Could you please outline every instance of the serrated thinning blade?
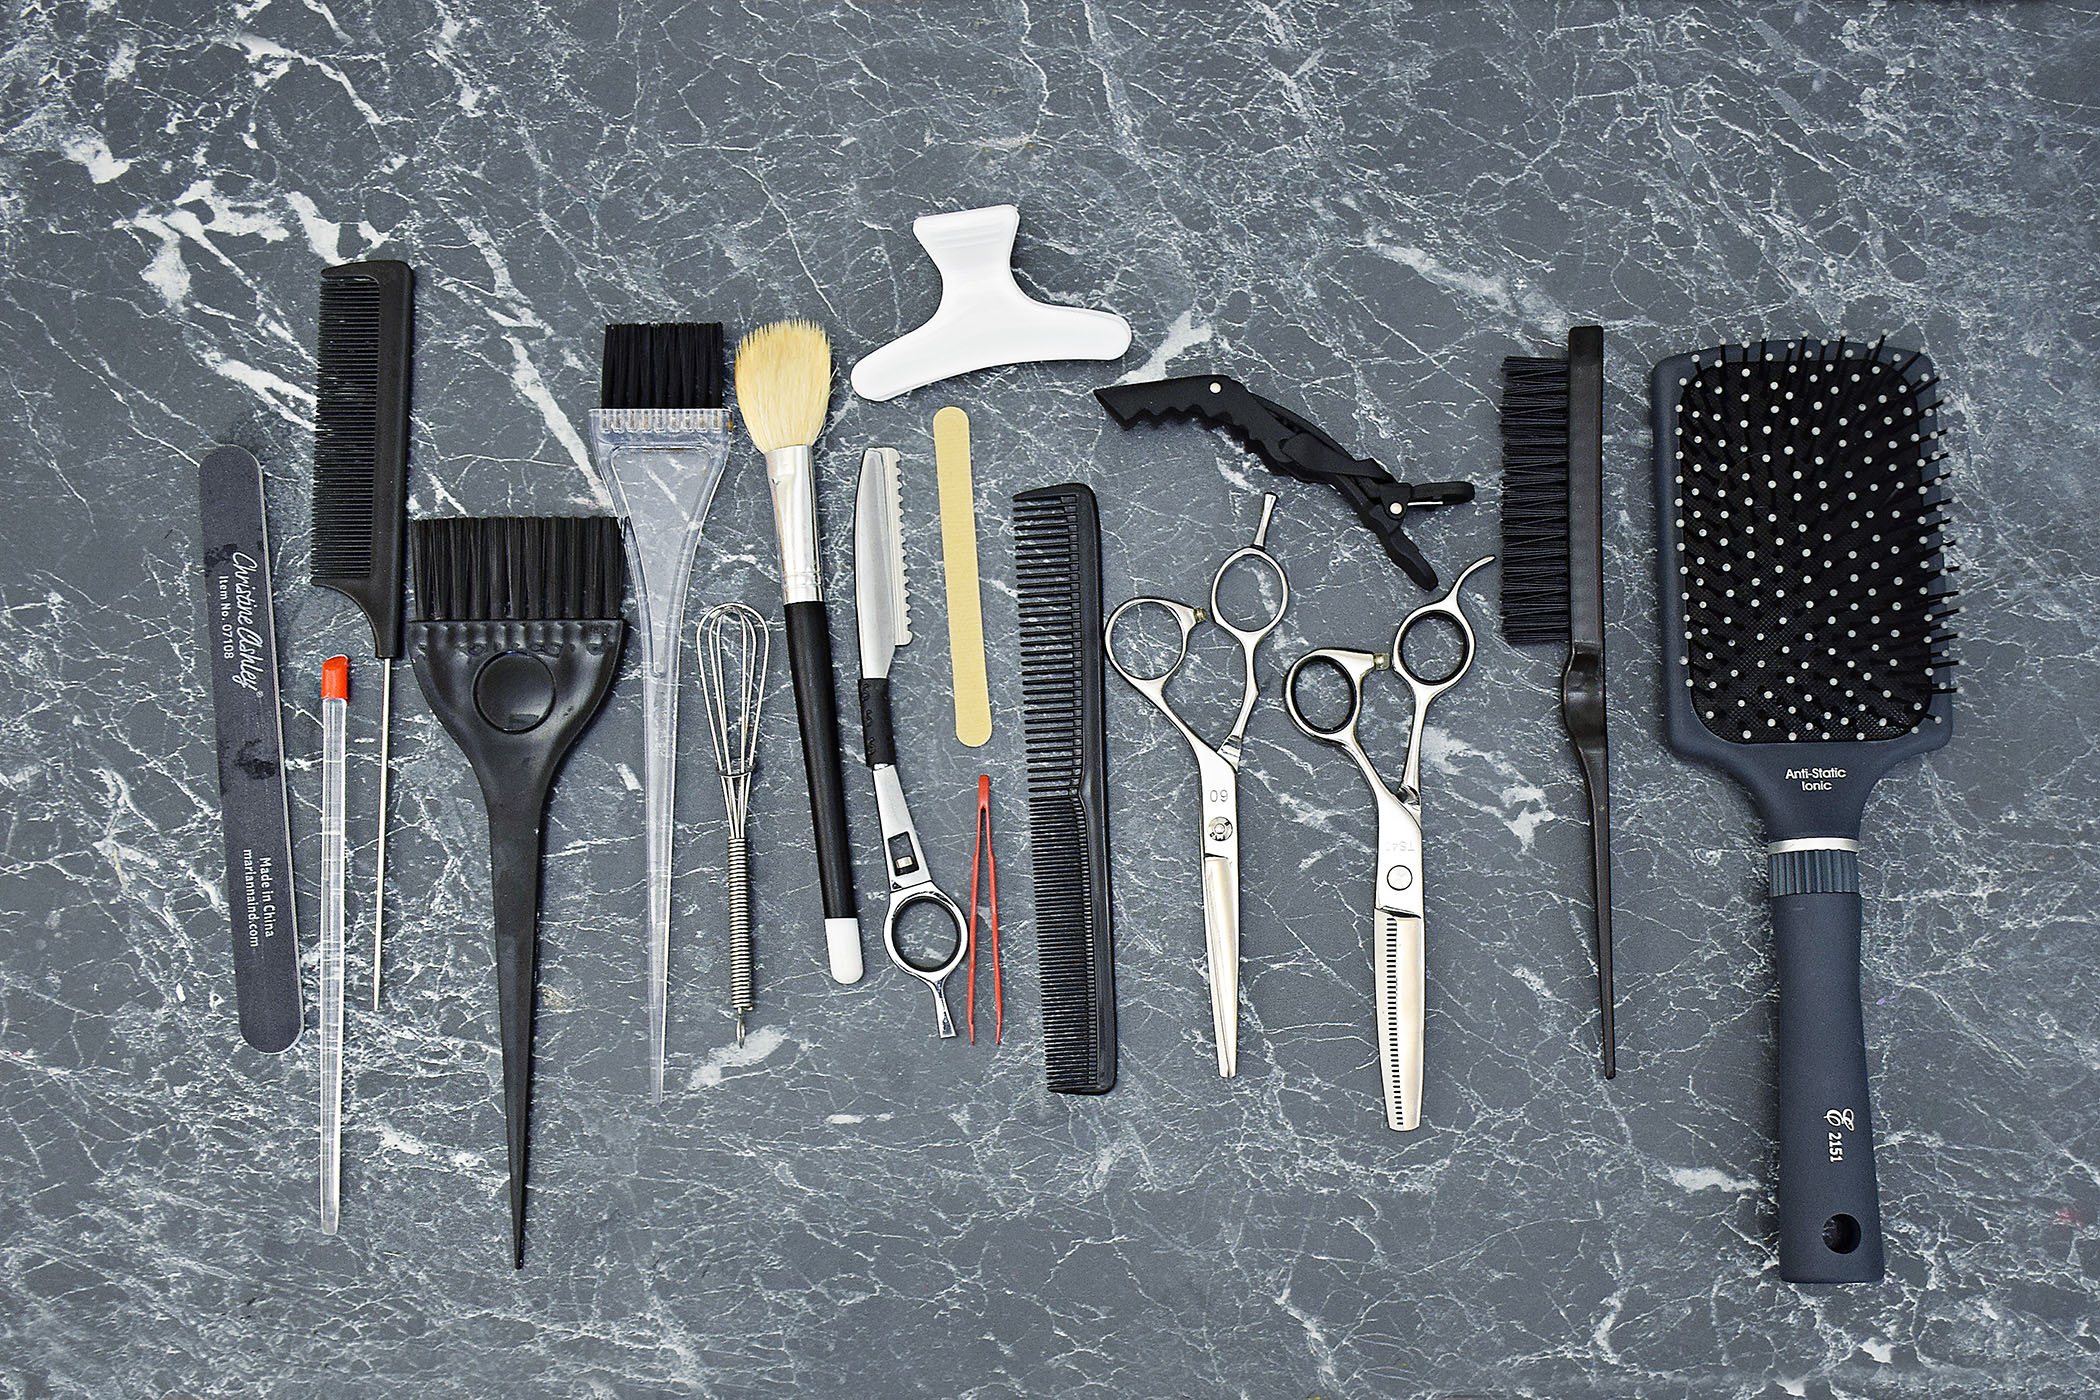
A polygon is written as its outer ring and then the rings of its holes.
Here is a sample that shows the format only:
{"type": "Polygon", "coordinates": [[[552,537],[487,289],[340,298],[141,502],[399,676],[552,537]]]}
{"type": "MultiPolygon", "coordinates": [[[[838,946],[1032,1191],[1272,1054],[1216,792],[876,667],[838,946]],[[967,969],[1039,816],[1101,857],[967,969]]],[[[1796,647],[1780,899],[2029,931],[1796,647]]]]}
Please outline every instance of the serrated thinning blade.
{"type": "Polygon", "coordinates": [[[864,453],[857,493],[855,520],[855,596],[863,678],[886,677],[894,649],[910,642],[901,531],[901,496],[898,452],[888,448],[869,448],[864,453]]]}
{"type": "Polygon", "coordinates": [[[910,623],[905,557],[902,545],[903,524],[902,517],[900,455],[893,449],[879,449],[884,455],[883,470],[887,486],[885,497],[888,536],[891,543],[891,584],[896,645],[902,646],[914,641],[910,623]]]}

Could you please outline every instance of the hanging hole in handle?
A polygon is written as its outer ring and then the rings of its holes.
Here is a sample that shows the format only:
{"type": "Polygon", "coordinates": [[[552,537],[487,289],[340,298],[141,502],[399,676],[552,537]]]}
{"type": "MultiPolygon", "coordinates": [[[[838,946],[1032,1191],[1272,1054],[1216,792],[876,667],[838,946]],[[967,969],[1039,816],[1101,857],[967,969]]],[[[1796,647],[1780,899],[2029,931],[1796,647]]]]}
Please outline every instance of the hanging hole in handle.
{"type": "Polygon", "coordinates": [[[1362,693],[1358,682],[1334,657],[1314,651],[1294,664],[1286,678],[1286,699],[1294,720],[1307,732],[1321,738],[1341,738],[1349,732],[1356,719],[1362,703],[1362,693]],[[1309,673],[1315,674],[1313,703],[1307,706],[1301,687],[1309,673]]]}
{"type": "Polygon", "coordinates": [[[1262,550],[1247,547],[1232,554],[1221,566],[1212,588],[1212,615],[1223,626],[1249,634],[1265,633],[1279,624],[1288,604],[1288,584],[1279,562],[1262,550]]]}
{"type": "Polygon", "coordinates": [[[1863,1232],[1858,1220],[1848,1214],[1839,1213],[1827,1218],[1822,1228],[1822,1238],[1827,1248],[1838,1254],[1850,1254],[1858,1248],[1863,1238],[1863,1232]]]}
{"type": "Polygon", "coordinates": [[[1436,611],[1417,615],[1404,626],[1395,643],[1395,662],[1420,686],[1441,686],[1454,681],[1470,664],[1473,647],[1469,633],[1448,612],[1436,611]]]}
{"type": "Polygon", "coordinates": [[[964,951],[966,930],[941,900],[930,897],[909,900],[899,905],[891,922],[890,941],[895,952],[912,970],[929,977],[938,977],[951,970],[964,951]]]}
{"type": "Polygon", "coordinates": [[[1151,682],[1168,678],[1187,655],[1188,636],[1175,612],[1163,599],[1134,599],[1118,608],[1106,628],[1107,645],[1118,666],[1133,680],[1151,682]]]}

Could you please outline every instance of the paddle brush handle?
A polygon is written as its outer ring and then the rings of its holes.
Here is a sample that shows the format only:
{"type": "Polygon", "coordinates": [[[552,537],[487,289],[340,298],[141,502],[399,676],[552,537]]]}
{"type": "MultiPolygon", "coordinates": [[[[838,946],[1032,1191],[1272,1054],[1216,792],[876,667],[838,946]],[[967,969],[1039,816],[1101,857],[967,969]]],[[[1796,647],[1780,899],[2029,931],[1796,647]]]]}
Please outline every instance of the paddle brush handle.
{"type": "Polygon", "coordinates": [[[849,984],[859,981],[864,971],[856,917],[853,864],[849,835],[834,682],[835,674],[825,607],[821,601],[798,601],[785,604],[785,626],[814,831],[831,972],[836,981],[849,984]]]}
{"type": "Polygon", "coordinates": [[[1792,854],[1817,858],[1836,878],[1789,879],[1776,868],[1772,906],[1779,987],[1778,1040],[1780,1143],[1778,1198],[1781,1274],[1790,1283],[1877,1282],[1884,1270],[1860,989],[1861,900],[1857,891],[1856,859],[1851,852],[1817,851],[1792,854]],[[1788,892],[1805,883],[1809,892],[1788,892]]]}

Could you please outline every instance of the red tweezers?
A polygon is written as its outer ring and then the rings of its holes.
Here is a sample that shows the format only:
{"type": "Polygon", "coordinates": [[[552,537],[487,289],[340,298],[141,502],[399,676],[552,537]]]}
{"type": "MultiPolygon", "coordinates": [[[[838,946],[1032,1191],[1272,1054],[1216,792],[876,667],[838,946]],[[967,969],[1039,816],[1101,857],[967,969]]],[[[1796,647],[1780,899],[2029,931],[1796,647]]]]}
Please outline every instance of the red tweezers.
{"type": "Polygon", "coordinates": [[[989,775],[980,775],[970,891],[971,900],[968,924],[969,962],[966,1007],[970,1043],[975,1043],[975,1009],[980,866],[988,879],[988,928],[995,1044],[1003,1043],[1003,991],[1000,971],[996,863],[993,851],[989,775]]]}

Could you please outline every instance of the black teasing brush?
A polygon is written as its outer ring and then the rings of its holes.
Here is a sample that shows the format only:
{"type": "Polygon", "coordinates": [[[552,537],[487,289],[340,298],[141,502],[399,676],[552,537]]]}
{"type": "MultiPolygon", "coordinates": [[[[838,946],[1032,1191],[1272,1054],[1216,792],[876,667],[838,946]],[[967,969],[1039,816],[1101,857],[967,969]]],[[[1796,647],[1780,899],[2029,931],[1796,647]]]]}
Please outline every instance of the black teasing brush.
{"type": "Polygon", "coordinates": [[[1949,506],[1935,374],[1921,351],[1806,339],[1723,347],[1665,360],[1654,372],[1654,422],[1661,549],[1666,737],[1681,754],[1729,772],[1750,789],[1765,819],[1778,1000],[1779,1158],[1778,1227],[1781,1277],[1800,1284],[1878,1281],[1885,1271],[1860,991],[1859,838],[1868,791],[1899,762],[1944,745],[1952,731],[1954,582],[1945,554],[1949,506]]]}
{"type": "Polygon", "coordinates": [[[321,275],[317,352],[311,581],[350,597],[366,615],[373,630],[376,657],[383,660],[402,655],[403,532],[405,526],[413,280],[408,264],[384,260],[328,267],[321,275]]]}
{"type": "Polygon", "coordinates": [[[605,328],[600,407],[607,409],[719,409],[723,403],[723,328],[717,323],[610,324],[605,328]]]}
{"type": "Polygon", "coordinates": [[[1074,484],[1027,490],[1013,499],[1024,730],[1028,771],[1033,894],[1042,995],[1046,1078],[1053,1093],[1102,1094],[1112,1089],[1118,1070],[1109,856],[1100,544],[1097,504],[1089,488],[1074,484]]]}
{"type": "Polygon", "coordinates": [[[621,529],[612,516],[421,520],[411,530],[417,620],[409,628],[410,653],[419,685],[438,718],[473,766],[481,787],[490,830],[493,919],[510,1176],[512,1264],[522,1268],[542,823],[549,791],[567,753],[598,711],[617,670],[626,627],[620,619],[625,577],[621,529]]]}
{"type": "Polygon", "coordinates": [[[1598,991],[1601,1069],[1606,1079],[1616,1075],[1604,597],[1602,562],[1603,509],[1602,480],[1603,333],[1599,326],[1571,327],[1566,358],[1505,358],[1501,426],[1503,457],[1501,610],[1505,637],[1515,645],[1558,643],[1568,647],[1561,688],[1563,724],[1582,768],[1589,807],[1593,901],[1593,951],[1598,991]]]}

